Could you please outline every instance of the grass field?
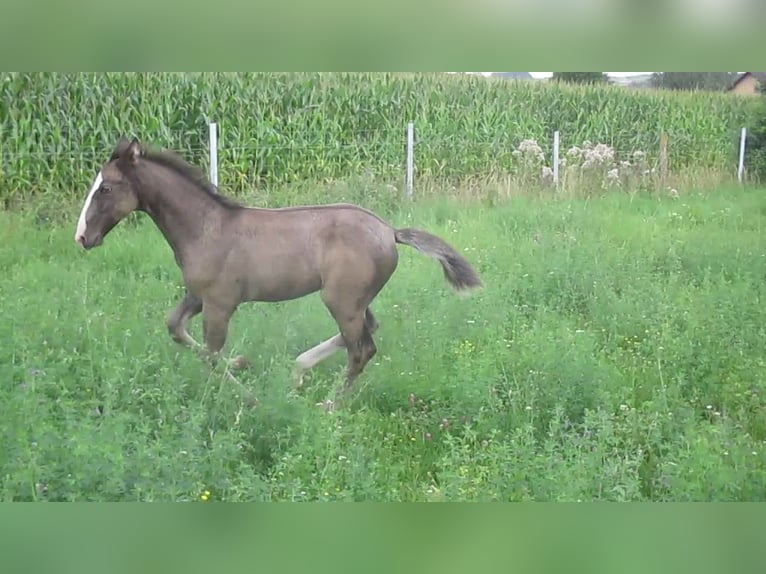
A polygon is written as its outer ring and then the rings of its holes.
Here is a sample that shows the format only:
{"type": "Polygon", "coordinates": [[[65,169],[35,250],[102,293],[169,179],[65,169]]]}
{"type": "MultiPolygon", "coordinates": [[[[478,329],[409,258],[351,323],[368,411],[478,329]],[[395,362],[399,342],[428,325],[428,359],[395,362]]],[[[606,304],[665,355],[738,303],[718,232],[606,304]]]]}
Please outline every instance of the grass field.
{"type": "Polygon", "coordinates": [[[451,293],[436,262],[402,246],[400,267],[373,307],[381,324],[377,339],[379,352],[358,382],[359,393],[347,410],[328,415],[316,406],[339,382],[345,362],[342,353],[316,368],[303,395],[291,390],[290,369],[296,355],[334,333],[334,325],[317,296],[282,304],[244,306],[234,318],[227,351],[247,354],[254,364],[237,387],[170,340],[165,329],[165,315],[181,296],[180,277],[167,244],[148,219],[140,217],[115,229],[101,248],[84,254],[71,239],[79,205],[73,205],[66,225],[30,215],[0,213],[0,304],[2,308],[0,363],[0,496],[5,500],[534,500],[538,501],[643,500],[766,500],[766,287],[766,190],[723,189],[709,194],[682,193],[680,198],[616,195],[587,199],[513,199],[494,206],[428,200],[385,213],[397,226],[414,225],[435,232],[466,253],[482,275],[487,287],[466,301],[451,293]]]}

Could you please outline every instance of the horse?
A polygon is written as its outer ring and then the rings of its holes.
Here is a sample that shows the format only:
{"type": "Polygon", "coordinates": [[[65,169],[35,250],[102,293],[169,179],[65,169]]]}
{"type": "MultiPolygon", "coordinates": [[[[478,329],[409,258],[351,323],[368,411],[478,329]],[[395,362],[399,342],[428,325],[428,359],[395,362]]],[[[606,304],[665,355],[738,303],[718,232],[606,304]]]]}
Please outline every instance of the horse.
{"type": "MultiPolygon", "coordinates": [[[[346,395],[377,350],[373,335],[379,326],[370,305],[398,267],[397,243],[409,246],[440,262],[446,280],[457,293],[467,293],[482,287],[482,280],[468,261],[441,238],[417,228],[397,229],[366,208],[346,203],[278,208],[251,207],[220,194],[201,170],[172,151],[155,149],[135,139],[120,139],[108,160],[99,171],[84,200],[73,239],[86,251],[99,246],[118,223],[134,211],[145,212],[154,222],[172,250],[183,277],[185,296],[167,316],[166,327],[174,342],[198,350],[216,363],[226,342],[231,316],[243,302],[287,302],[319,291],[321,299],[338,326],[340,332],[297,356],[293,370],[299,388],[305,372],[345,347],[348,356],[344,384],[336,399],[346,395]],[[187,323],[201,312],[204,347],[188,333],[187,323]]],[[[232,363],[242,368],[248,361],[240,355],[232,363]]]]}

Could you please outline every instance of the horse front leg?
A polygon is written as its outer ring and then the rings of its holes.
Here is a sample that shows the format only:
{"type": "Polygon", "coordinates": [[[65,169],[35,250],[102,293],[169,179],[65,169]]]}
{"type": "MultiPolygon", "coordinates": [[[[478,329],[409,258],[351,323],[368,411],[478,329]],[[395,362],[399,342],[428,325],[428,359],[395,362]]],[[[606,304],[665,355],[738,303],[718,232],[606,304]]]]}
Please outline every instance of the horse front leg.
{"type": "MultiPolygon", "coordinates": [[[[203,304],[203,333],[207,354],[209,359],[213,364],[217,363],[227,338],[230,320],[235,308],[225,307],[206,301],[203,304]]],[[[244,369],[248,364],[247,360],[244,356],[240,355],[227,362],[227,367],[230,366],[236,369],[244,369]]]]}
{"type": "MultiPolygon", "coordinates": [[[[207,321],[203,316],[203,331],[207,348],[200,344],[188,333],[187,326],[188,321],[203,311],[203,299],[188,292],[183,300],[169,315],[167,321],[167,328],[173,340],[178,343],[195,351],[199,354],[213,366],[217,361],[217,355],[225,342],[229,319],[231,314],[209,313],[207,321]],[[208,330],[211,334],[208,340],[208,330]]],[[[241,369],[247,367],[247,360],[242,356],[238,356],[230,363],[234,368],[241,369]]]]}
{"type": "MultiPolygon", "coordinates": [[[[212,368],[216,366],[227,338],[230,320],[236,308],[224,307],[205,300],[203,304],[203,332],[206,357],[212,368]]],[[[258,399],[232,374],[230,367],[239,370],[248,366],[245,357],[240,355],[231,360],[225,361],[225,374],[235,385],[241,389],[251,406],[258,405],[258,399]]]]}
{"type": "Polygon", "coordinates": [[[187,292],[184,298],[174,310],[168,316],[166,323],[171,338],[176,342],[184,346],[196,349],[201,347],[199,343],[188,333],[187,326],[188,321],[197,315],[202,312],[203,306],[202,299],[188,292],[187,292]]]}

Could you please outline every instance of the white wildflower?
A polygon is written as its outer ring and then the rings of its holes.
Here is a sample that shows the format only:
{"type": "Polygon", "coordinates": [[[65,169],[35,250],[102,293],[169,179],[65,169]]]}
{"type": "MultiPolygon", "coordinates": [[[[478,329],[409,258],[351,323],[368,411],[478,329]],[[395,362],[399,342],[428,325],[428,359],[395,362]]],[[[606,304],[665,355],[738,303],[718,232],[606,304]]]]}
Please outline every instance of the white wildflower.
{"type": "Polygon", "coordinates": [[[544,160],[544,154],[542,149],[539,145],[537,141],[533,139],[526,139],[521,142],[517,148],[517,150],[526,157],[534,158],[540,160],[540,161],[544,160]]]}
{"type": "Polygon", "coordinates": [[[594,147],[586,150],[584,156],[587,162],[589,160],[595,164],[602,164],[614,159],[614,149],[604,144],[599,144],[594,147]]]}

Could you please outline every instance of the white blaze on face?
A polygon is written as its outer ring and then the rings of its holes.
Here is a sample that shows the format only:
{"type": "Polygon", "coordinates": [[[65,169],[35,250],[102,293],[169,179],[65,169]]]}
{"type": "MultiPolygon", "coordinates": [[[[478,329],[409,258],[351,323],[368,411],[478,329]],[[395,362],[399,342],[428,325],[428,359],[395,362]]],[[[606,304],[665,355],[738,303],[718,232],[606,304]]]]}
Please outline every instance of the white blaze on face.
{"type": "Polygon", "coordinates": [[[79,217],[75,235],[75,241],[78,242],[83,238],[86,230],[86,215],[94,194],[99,188],[103,180],[101,171],[99,172],[85,200],[81,213],[79,217]]]}

